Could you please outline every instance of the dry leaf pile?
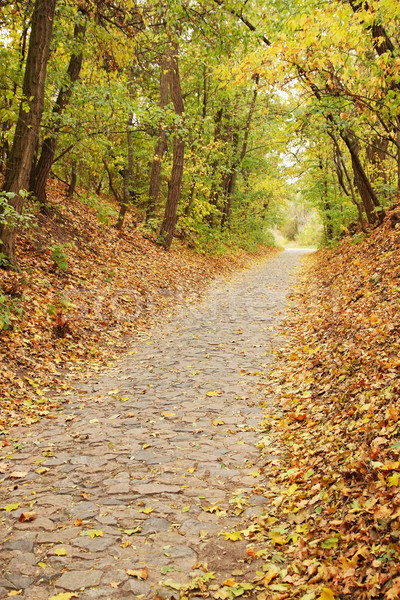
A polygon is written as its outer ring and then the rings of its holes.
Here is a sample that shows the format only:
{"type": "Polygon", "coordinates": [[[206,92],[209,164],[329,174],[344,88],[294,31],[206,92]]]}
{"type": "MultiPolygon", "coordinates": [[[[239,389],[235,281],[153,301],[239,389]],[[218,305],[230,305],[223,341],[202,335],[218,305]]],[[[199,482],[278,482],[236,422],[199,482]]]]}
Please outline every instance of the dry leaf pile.
{"type": "Polygon", "coordinates": [[[282,351],[268,393],[277,399],[268,410],[264,425],[267,434],[260,445],[265,445],[265,489],[260,489],[270,500],[269,514],[256,518],[246,533],[253,545],[255,555],[265,557],[265,570],[270,573],[265,591],[259,592],[258,599],[349,600],[383,599],[394,600],[400,598],[400,354],[400,212],[398,207],[389,214],[383,225],[367,236],[344,241],[334,250],[321,251],[312,257],[292,298],[292,306],[286,325],[290,330],[288,347],[282,351]],[[271,434],[281,454],[280,459],[268,458],[271,453],[271,434]]]}
{"type": "Polygon", "coordinates": [[[96,370],[126,350],[133,336],[172,311],[173,307],[197,295],[207,281],[218,275],[243,267],[253,257],[245,253],[222,257],[201,256],[176,243],[174,250],[168,253],[142,234],[128,219],[123,231],[119,233],[113,226],[115,215],[99,214],[99,209],[76,199],[66,199],[63,186],[52,181],[48,199],[57,209],[52,217],[37,216],[33,227],[21,232],[18,242],[20,273],[0,271],[0,429],[23,422],[28,423],[48,414],[59,403],[58,392],[69,387],[69,377],[96,370]]]}

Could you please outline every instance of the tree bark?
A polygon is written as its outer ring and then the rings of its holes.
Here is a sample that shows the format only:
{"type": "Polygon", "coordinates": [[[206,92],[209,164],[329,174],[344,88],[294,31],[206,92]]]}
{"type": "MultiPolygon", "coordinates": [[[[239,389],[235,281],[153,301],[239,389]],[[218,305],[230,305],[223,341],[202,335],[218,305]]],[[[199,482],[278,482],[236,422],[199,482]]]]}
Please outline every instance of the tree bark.
{"type": "Polygon", "coordinates": [[[70,198],[73,196],[75,189],[77,181],[77,179],[76,162],[74,161],[72,165],[71,172],[71,178],[67,192],[67,197],[70,198]]]}
{"type": "MultiPolygon", "coordinates": [[[[56,0],[36,0],[32,16],[32,23],[23,84],[23,99],[20,104],[19,114],[11,151],[7,162],[3,192],[11,192],[16,195],[9,201],[12,207],[20,214],[22,213],[24,200],[19,191],[28,189],[31,169],[43,110],[45,85],[48,59],[53,26],[56,0]]],[[[15,244],[16,225],[12,223],[0,225],[0,250],[6,257],[11,266],[16,267],[15,244]]]]}
{"type": "MultiPolygon", "coordinates": [[[[165,129],[165,125],[161,119],[159,130],[158,139],[154,155],[150,179],[149,201],[146,213],[146,222],[154,218],[158,202],[161,185],[161,173],[163,156],[167,147],[167,134],[165,129]]],[[[167,56],[163,56],[160,65],[160,100],[159,105],[162,111],[167,106],[169,97],[168,86],[169,88],[169,66],[167,56]]]]}
{"type": "MultiPolygon", "coordinates": [[[[169,250],[171,246],[177,221],[177,210],[181,192],[184,161],[185,142],[183,137],[180,132],[176,130],[175,133],[173,149],[173,160],[170,185],[169,187],[163,222],[160,231],[160,237],[164,246],[165,250],[169,250]]],[[[171,97],[176,115],[180,117],[184,114],[184,106],[181,87],[178,62],[179,46],[177,42],[173,42],[173,54],[170,60],[170,89],[171,97]]]]}
{"type": "MultiPolygon", "coordinates": [[[[40,210],[45,214],[49,212],[46,193],[46,184],[54,159],[59,134],[61,127],[61,114],[63,113],[71,98],[74,85],[79,78],[80,73],[83,61],[83,55],[82,50],[76,53],[72,53],[67,71],[67,76],[68,82],[65,87],[61,88],[52,111],[54,120],[52,130],[43,141],[38,162],[32,169],[30,180],[30,189],[36,198],[40,206],[40,210]]],[[[78,44],[82,43],[85,36],[87,24],[85,7],[81,5],[77,14],[77,20],[74,29],[74,42],[78,44]]]]}

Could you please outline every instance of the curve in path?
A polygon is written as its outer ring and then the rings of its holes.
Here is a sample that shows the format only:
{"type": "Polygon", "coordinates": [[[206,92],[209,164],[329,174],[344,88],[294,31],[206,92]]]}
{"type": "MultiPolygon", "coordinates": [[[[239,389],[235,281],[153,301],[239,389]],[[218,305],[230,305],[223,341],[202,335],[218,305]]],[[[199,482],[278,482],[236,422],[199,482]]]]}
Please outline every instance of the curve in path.
{"type": "Polygon", "coordinates": [[[256,491],[261,458],[257,449],[258,426],[262,418],[263,383],[279,337],[275,329],[283,312],[290,277],[304,251],[296,250],[283,252],[263,264],[210,287],[206,299],[181,310],[171,322],[156,328],[111,370],[81,386],[76,396],[54,419],[12,431],[24,446],[12,456],[5,447],[1,460],[0,519],[0,598],[19,589],[24,600],[45,600],[64,591],[73,593],[83,600],[96,598],[171,597],[179,585],[207,572],[214,572],[216,587],[228,577],[250,577],[260,565],[246,560],[246,541],[231,542],[223,532],[236,532],[247,517],[262,514],[266,499],[256,491]],[[32,521],[19,522],[19,516],[33,511],[37,514],[32,521]]]}

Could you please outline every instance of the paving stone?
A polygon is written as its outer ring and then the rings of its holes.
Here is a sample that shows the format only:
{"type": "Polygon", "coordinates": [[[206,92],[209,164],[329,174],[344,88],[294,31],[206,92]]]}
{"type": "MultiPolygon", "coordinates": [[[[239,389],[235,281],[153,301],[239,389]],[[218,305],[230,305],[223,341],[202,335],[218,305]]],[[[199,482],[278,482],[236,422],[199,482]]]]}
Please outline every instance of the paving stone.
{"type": "Polygon", "coordinates": [[[34,578],[18,573],[14,573],[16,574],[6,574],[5,578],[11,583],[14,588],[15,589],[19,590],[20,589],[25,589],[29,587],[34,581],[34,578]]]}
{"type": "Polygon", "coordinates": [[[165,519],[157,517],[153,517],[146,520],[141,526],[141,534],[149,534],[161,531],[168,530],[171,528],[171,522],[165,519]]]}
{"type": "Polygon", "coordinates": [[[79,547],[92,552],[99,552],[104,550],[112,545],[116,542],[116,538],[110,536],[106,537],[96,537],[92,539],[86,536],[84,537],[80,537],[72,540],[72,544],[79,547]]]}
{"type": "Polygon", "coordinates": [[[69,591],[77,591],[81,589],[99,585],[103,573],[99,570],[87,570],[83,571],[68,571],[62,574],[60,578],[55,581],[55,585],[69,591]]]}
{"type": "Polygon", "coordinates": [[[4,549],[14,550],[18,550],[22,552],[29,552],[33,549],[34,543],[33,539],[17,539],[13,538],[15,539],[6,540],[3,545],[4,549]]]}
{"type": "MultiPolygon", "coordinates": [[[[143,595],[147,595],[151,592],[151,588],[150,584],[145,581],[130,579],[121,587],[122,591],[127,592],[131,594],[135,594],[136,597],[143,595]]],[[[132,597],[130,595],[130,600],[132,597]]]]}
{"type": "Polygon", "coordinates": [[[94,504],[95,503],[89,502],[81,502],[71,507],[70,507],[68,511],[71,517],[79,518],[83,520],[88,519],[98,514],[99,512],[99,507],[94,504]]]}

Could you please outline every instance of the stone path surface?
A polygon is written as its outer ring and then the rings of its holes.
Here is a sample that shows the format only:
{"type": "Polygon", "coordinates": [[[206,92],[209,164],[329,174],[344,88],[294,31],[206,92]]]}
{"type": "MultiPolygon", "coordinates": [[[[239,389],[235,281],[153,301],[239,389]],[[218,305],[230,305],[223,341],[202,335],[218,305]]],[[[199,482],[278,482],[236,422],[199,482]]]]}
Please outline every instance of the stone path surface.
{"type": "Polygon", "coordinates": [[[125,599],[179,596],[178,585],[214,571],[214,590],[228,577],[249,577],[261,565],[246,560],[246,539],[233,543],[220,533],[238,531],[248,516],[262,514],[266,500],[257,489],[259,469],[264,461],[257,448],[258,426],[262,419],[263,381],[280,338],[275,328],[284,309],[289,281],[303,251],[285,251],[264,264],[210,287],[206,299],[180,310],[171,321],[147,333],[117,365],[78,387],[75,397],[51,418],[28,427],[13,429],[10,438],[19,440],[14,446],[2,448],[0,463],[0,597],[17,594],[27,600],[44,600],[67,591],[84,600],[99,598],[125,599]]]}

